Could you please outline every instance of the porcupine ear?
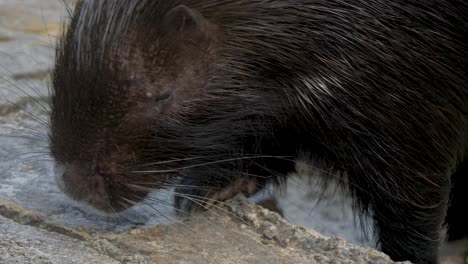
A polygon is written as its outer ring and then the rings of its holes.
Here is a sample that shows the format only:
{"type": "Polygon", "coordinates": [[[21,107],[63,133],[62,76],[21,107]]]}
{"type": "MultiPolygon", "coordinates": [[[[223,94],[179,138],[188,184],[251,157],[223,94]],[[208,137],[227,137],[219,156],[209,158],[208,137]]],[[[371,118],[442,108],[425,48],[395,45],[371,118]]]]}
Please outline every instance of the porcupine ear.
{"type": "Polygon", "coordinates": [[[193,41],[203,41],[210,40],[214,32],[214,26],[199,12],[184,5],[179,5],[168,12],[164,18],[163,24],[168,34],[173,34],[188,40],[189,39],[193,41]]]}

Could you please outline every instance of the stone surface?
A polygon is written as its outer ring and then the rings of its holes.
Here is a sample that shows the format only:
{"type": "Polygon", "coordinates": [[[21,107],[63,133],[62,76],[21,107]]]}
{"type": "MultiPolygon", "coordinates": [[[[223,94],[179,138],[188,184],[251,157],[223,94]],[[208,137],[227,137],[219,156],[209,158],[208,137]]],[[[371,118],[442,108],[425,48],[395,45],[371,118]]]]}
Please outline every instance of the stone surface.
{"type": "Polygon", "coordinates": [[[81,231],[49,221],[43,216],[35,214],[16,205],[5,203],[0,205],[0,248],[0,263],[113,263],[197,263],[230,264],[255,263],[259,264],[320,263],[393,263],[386,255],[375,250],[351,245],[339,238],[327,238],[302,227],[290,225],[278,214],[253,204],[243,197],[239,196],[225,204],[222,204],[208,211],[195,215],[189,219],[173,224],[141,229],[133,229],[125,232],[103,231],[81,231]]]}
{"type": "Polygon", "coordinates": [[[60,263],[87,263],[98,264],[102,263],[115,264],[120,262],[104,254],[100,253],[91,247],[85,245],[82,241],[71,237],[32,226],[24,225],[9,219],[0,216],[0,263],[17,264],[35,263],[33,264],[60,263]]]}

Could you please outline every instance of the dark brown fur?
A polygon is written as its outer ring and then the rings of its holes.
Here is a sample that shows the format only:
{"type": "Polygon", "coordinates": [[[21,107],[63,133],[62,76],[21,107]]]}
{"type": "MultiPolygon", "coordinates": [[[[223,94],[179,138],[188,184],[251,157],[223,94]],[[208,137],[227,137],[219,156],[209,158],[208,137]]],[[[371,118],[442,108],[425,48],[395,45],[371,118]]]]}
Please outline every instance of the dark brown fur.
{"type": "MultiPolygon", "coordinates": [[[[411,260],[418,263],[435,263],[442,225],[447,211],[452,175],[463,161],[467,145],[468,75],[467,48],[468,2],[460,0],[392,0],[235,0],[187,0],[167,1],[87,0],[79,3],[66,33],[58,47],[53,87],[50,141],[52,153],[59,167],[63,168],[62,187],[70,196],[108,212],[123,210],[144,199],[150,190],[177,186],[176,206],[188,211],[211,197],[220,199],[239,191],[253,193],[252,180],[260,188],[269,182],[283,183],[287,174],[294,170],[294,157],[306,152],[333,176],[337,170],[352,193],[359,212],[373,216],[381,249],[395,260],[411,260]]],[[[466,232],[467,226],[453,221],[448,227],[466,232]]],[[[454,201],[467,198],[462,192],[453,193],[454,201]]],[[[465,170],[456,180],[463,184],[467,176],[465,170]]],[[[450,219],[460,218],[458,208],[450,219]]]]}

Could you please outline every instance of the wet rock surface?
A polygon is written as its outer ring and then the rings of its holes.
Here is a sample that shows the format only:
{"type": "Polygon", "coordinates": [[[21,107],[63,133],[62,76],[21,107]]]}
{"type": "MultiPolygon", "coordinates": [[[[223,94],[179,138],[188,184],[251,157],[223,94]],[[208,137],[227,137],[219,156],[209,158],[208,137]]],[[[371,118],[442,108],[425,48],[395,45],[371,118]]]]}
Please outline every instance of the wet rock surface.
{"type": "MultiPolygon", "coordinates": [[[[172,197],[170,192],[160,192],[153,195],[142,205],[119,216],[102,215],[87,207],[78,205],[70,200],[55,186],[53,175],[53,165],[47,152],[47,100],[50,69],[54,53],[53,46],[66,15],[64,5],[58,0],[0,0],[0,263],[228,263],[392,263],[387,256],[372,249],[352,245],[338,238],[327,238],[314,231],[290,224],[277,214],[254,204],[240,196],[233,200],[187,219],[177,217],[170,205],[172,197]]],[[[322,198],[323,193],[314,197],[301,183],[292,181],[288,193],[278,195],[278,203],[284,215],[290,222],[311,227],[326,235],[337,235],[355,243],[370,244],[355,229],[350,209],[346,204],[346,198],[331,192],[322,206],[318,208],[314,201],[322,198]]],[[[454,264],[464,262],[460,259],[452,258],[454,264]]]]}

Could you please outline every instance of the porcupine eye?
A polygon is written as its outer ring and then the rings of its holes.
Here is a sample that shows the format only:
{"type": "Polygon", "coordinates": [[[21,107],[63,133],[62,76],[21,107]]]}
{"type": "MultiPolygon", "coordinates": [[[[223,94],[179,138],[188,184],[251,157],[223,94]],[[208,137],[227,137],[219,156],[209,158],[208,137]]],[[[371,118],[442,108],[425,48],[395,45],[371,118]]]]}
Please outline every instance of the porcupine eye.
{"type": "Polygon", "coordinates": [[[165,102],[170,100],[172,96],[171,97],[172,93],[170,92],[166,92],[155,98],[156,100],[156,102],[165,102]]]}

